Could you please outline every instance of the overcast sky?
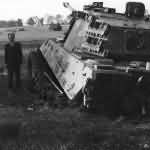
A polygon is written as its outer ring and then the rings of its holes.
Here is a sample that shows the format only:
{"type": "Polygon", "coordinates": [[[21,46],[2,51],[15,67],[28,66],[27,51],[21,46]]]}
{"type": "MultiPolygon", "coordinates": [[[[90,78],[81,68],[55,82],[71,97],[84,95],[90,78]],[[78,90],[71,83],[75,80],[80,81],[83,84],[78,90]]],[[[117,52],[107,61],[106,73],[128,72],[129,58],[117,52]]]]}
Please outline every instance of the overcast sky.
{"type": "MultiPolygon", "coordinates": [[[[62,6],[62,3],[65,1],[69,2],[72,6],[73,7],[78,10],[82,10],[82,6],[85,4],[87,4],[91,3],[96,0],[1,0],[0,7],[0,20],[5,20],[21,18],[25,20],[29,17],[32,16],[37,16],[42,17],[46,14],[50,14],[54,15],[59,13],[60,14],[66,15],[69,14],[69,11],[62,6]]],[[[117,9],[117,11],[122,12],[124,12],[125,8],[125,3],[130,0],[97,0],[98,1],[102,1],[104,2],[104,6],[113,7],[117,9]]],[[[141,0],[141,3],[142,2],[144,3],[146,7],[149,11],[150,13],[150,0],[141,0]]],[[[138,1],[140,1],[140,0],[135,0],[138,1]]],[[[134,0],[132,0],[132,1],[136,1],[134,0]]]]}

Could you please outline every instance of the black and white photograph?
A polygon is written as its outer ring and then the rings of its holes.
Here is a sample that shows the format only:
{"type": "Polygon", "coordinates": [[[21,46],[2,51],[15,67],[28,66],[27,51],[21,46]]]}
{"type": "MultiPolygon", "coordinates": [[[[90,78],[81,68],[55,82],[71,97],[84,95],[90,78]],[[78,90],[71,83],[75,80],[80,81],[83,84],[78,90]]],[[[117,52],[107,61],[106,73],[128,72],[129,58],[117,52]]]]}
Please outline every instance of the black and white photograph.
{"type": "Polygon", "coordinates": [[[53,0],[1,0],[0,5],[0,150],[150,150],[150,0],[144,0],[53,0]]]}

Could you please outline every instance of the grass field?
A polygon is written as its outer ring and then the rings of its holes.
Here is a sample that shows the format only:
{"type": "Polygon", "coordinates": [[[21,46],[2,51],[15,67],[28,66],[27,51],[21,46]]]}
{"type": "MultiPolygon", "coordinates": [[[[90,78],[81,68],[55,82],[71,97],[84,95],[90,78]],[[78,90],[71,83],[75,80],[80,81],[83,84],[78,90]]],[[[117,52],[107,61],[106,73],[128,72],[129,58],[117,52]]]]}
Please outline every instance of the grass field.
{"type": "MultiPolygon", "coordinates": [[[[50,31],[45,27],[41,28],[33,27],[24,27],[24,31],[17,31],[16,34],[16,40],[21,42],[23,45],[23,47],[31,48],[32,47],[37,47],[38,45],[44,43],[42,42],[48,39],[48,38],[52,38],[60,36],[63,36],[64,31],[60,32],[50,31]]],[[[15,28],[1,28],[0,31],[0,49],[4,47],[3,46],[8,40],[8,33],[11,31],[15,30],[15,28]]]]}
{"type": "MultiPolygon", "coordinates": [[[[20,41],[22,45],[23,48],[24,62],[23,66],[27,65],[26,64],[26,60],[28,55],[31,50],[35,49],[41,45],[44,41],[50,38],[62,37],[64,34],[63,30],[62,32],[49,31],[46,27],[24,27],[24,31],[20,31],[16,32],[16,41],[20,41]]],[[[0,68],[4,66],[4,46],[8,41],[8,33],[11,31],[13,31],[17,28],[0,28],[0,68]]]]}
{"type": "MultiPolygon", "coordinates": [[[[34,28],[28,27],[25,31],[21,31],[16,34],[17,40],[27,44],[23,48],[24,57],[24,63],[23,72],[24,76],[22,77],[23,83],[23,89],[20,90],[20,92],[15,94],[10,97],[7,92],[7,76],[0,76],[0,149],[7,150],[136,150],[141,150],[150,149],[150,119],[138,120],[137,118],[133,120],[117,121],[100,115],[83,113],[79,112],[78,108],[73,108],[55,109],[49,106],[45,103],[41,105],[36,105],[33,109],[29,109],[29,106],[40,100],[39,95],[31,93],[27,91],[27,83],[28,79],[26,77],[26,59],[29,51],[42,41],[50,37],[62,36],[62,32],[49,32],[45,29],[34,28]]],[[[1,49],[0,54],[0,65],[4,67],[4,57],[3,44],[7,42],[7,33],[6,29],[0,30],[0,45],[1,49]]]]}

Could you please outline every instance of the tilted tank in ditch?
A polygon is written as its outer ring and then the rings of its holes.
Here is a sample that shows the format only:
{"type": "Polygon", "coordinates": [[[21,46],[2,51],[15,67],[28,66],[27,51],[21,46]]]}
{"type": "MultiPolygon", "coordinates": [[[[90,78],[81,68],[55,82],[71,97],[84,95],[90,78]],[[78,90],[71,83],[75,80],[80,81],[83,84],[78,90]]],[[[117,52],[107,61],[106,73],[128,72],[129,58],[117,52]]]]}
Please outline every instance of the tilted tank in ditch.
{"type": "MultiPolygon", "coordinates": [[[[49,39],[43,43],[38,52],[41,58],[37,60],[43,59],[48,66],[41,69],[50,81],[63,93],[68,97],[68,101],[72,102],[78,99],[81,103],[84,110],[89,109],[100,112],[132,114],[136,112],[148,113],[150,111],[149,106],[149,101],[150,96],[149,92],[150,88],[150,69],[149,65],[150,57],[150,22],[148,17],[145,13],[145,7],[143,3],[137,2],[127,2],[125,13],[117,13],[115,9],[113,8],[104,7],[102,2],[94,2],[90,5],[85,5],[83,11],[76,11],[72,9],[72,19],[68,31],[63,40],[49,39]]],[[[67,2],[63,5],[68,8],[71,8],[67,2]]]]}

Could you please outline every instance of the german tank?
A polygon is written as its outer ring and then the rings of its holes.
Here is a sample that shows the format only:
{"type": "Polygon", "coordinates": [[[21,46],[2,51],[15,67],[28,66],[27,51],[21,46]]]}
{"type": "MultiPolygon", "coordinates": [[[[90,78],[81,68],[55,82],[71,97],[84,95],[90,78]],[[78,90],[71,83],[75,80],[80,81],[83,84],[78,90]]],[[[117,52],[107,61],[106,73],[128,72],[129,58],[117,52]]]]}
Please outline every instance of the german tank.
{"type": "Polygon", "coordinates": [[[127,2],[125,13],[117,13],[115,9],[113,8],[104,7],[102,2],[94,2],[90,5],[85,5],[83,11],[77,11],[71,8],[71,7],[68,3],[64,3],[64,6],[72,10],[72,19],[68,31],[63,40],[55,39],[49,39],[41,45],[39,53],[47,66],[44,72],[56,88],[67,96],[69,102],[73,102],[78,99],[82,105],[82,109],[108,113],[122,114],[149,113],[149,105],[150,75],[150,22],[148,18],[145,14],[145,4],[138,2],[127,2]]]}

